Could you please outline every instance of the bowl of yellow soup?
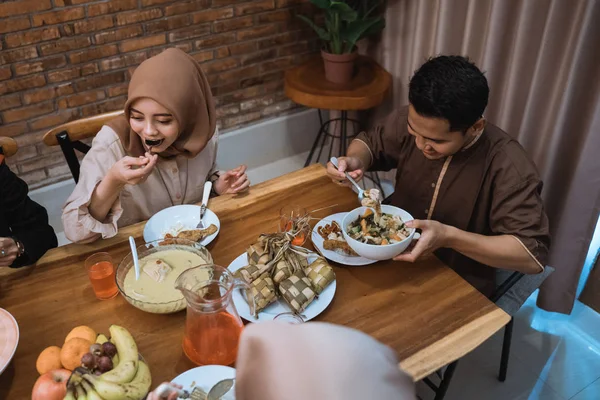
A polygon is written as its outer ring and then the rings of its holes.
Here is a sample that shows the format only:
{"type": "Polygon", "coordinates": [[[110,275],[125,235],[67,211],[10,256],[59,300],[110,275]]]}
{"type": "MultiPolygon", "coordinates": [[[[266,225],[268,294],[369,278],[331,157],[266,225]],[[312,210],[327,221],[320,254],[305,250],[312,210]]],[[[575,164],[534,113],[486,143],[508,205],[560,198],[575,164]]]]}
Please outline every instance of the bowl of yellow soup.
{"type": "Polygon", "coordinates": [[[137,248],[138,257],[140,266],[140,278],[136,280],[132,253],[130,253],[121,261],[116,272],[116,283],[121,294],[130,304],[139,309],[150,313],[165,314],[177,312],[186,308],[186,302],[182,293],[175,286],[175,282],[181,273],[196,266],[213,263],[213,259],[209,251],[203,246],[195,242],[183,239],[174,238],[167,241],[159,240],[146,243],[137,248]]]}

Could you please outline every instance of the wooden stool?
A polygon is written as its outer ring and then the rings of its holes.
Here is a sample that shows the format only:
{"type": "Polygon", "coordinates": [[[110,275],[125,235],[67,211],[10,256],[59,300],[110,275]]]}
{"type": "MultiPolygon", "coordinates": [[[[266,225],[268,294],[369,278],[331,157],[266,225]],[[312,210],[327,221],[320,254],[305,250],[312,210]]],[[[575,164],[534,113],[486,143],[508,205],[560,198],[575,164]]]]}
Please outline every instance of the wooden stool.
{"type": "MultiPolygon", "coordinates": [[[[351,82],[342,85],[329,82],[325,78],[323,62],[320,57],[316,57],[301,65],[285,72],[285,90],[286,96],[296,103],[312,108],[318,109],[321,126],[305,164],[305,168],[311,163],[315,152],[321,141],[321,143],[316,162],[319,162],[328,137],[332,139],[329,144],[329,159],[333,154],[333,146],[335,138],[339,140],[339,156],[345,154],[349,140],[354,138],[358,133],[348,134],[347,126],[348,122],[355,124],[360,128],[360,121],[348,118],[348,111],[367,110],[380,105],[384,100],[391,86],[392,79],[389,73],[369,57],[361,56],[356,61],[356,74],[351,82]],[[333,118],[323,123],[321,109],[332,110],[339,110],[341,114],[340,118],[333,118]],[[339,121],[341,125],[340,134],[329,133],[330,124],[339,121]]],[[[379,179],[376,173],[371,173],[368,177],[381,189],[379,179]]]]}

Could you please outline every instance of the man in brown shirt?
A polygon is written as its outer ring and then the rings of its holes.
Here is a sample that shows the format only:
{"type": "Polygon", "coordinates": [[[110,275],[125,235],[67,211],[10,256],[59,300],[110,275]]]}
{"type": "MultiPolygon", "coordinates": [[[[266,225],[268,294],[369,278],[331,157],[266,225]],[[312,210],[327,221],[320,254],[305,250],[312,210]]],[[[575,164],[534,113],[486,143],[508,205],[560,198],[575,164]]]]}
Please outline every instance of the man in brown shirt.
{"type": "Polygon", "coordinates": [[[350,145],[346,157],[340,157],[339,170],[329,163],[328,174],[336,183],[346,184],[343,171],[348,171],[353,178],[360,179],[365,170],[386,171],[397,168],[395,192],[388,200],[391,204],[407,210],[416,219],[410,224],[421,231],[421,237],[411,251],[397,256],[395,260],[412,262],[432,252],[487,296],[495,290],[497,268],[533,274],[543,271],[550,243],[548,221],[540,196],[542,184],[535,166],[521,146],[501,129],[487,122],[483,116],[488,100],[489,90],[486,78],[480,70],[466,58],[458,56],[441,56],[429,60],[416,71],[409,85],[409,106],[393,112],[370,131],[361,133],[350,145]]]}

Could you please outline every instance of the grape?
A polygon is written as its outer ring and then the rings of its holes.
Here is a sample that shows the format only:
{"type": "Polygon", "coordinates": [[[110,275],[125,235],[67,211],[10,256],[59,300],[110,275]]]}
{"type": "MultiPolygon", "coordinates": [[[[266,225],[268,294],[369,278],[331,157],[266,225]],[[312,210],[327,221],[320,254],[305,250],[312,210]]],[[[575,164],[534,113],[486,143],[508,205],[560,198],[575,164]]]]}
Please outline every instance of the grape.
{"type": "Polygon", "coordinates": [[[104,373],[109,371],[113,369],[113,364],[111,358],[107,356],[103,356],[98,359],[97,366],[98,370],[104,373]]]}
{"type": "Polygon", "coordinates": [[[104,355],[105,355],[111,358],[114,357],[115,354],[117,354],[117,349],[115,345],[113,343],[109,342],[106,342],[102,344],[102,348],[104,355]]]}
{"type": "Polygon", "coordinates": [[[90,352],[95,355],[98,356],[102,356],[103,354],[103,348],[101,344],[95,343],[90,346],[90,352]]]}
{"type": "Polygon", "coordinates": [[[91,353],[87,353],[82,356],[81,361],[81,365],[85,368],[91,371],[95,369],[96,367],[96,357],[91,353]]]}

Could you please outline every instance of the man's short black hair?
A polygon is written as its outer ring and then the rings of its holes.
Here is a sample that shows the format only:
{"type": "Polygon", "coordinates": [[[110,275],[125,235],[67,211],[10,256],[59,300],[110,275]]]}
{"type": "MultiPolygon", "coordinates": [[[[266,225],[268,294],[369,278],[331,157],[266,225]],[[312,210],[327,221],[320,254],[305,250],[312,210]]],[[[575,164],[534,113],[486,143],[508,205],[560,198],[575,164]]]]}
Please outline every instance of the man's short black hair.
{"type": "Polygon", "coordinates": [[[474,63],[470,62],[468,58],[460,56],[439,56],[430,59],[416,71],[409,84],[409,100],[416,112],[420,115],[427,117],[443,118],[449,121],[451,131],[461,131],[466,132],[483,114],[488,102],[489,90],[487,80],[484,75],[474,63]]]}

